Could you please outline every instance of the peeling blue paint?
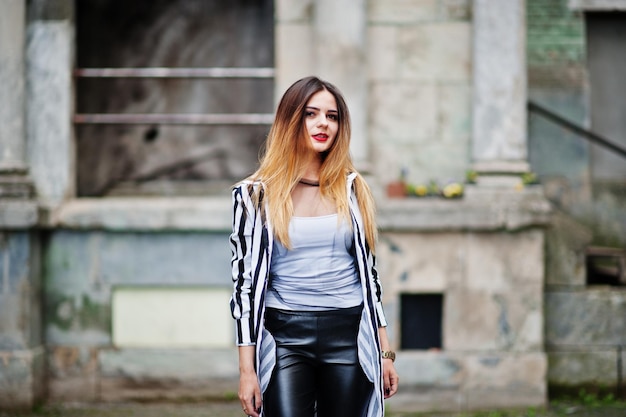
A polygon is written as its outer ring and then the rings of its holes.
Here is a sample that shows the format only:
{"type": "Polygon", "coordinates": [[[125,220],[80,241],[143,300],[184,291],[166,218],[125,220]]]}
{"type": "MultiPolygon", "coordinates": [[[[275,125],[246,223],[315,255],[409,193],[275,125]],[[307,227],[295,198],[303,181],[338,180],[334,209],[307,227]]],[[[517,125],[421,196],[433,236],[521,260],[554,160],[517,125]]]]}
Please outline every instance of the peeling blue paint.
{"type": "Polygon", "coordinates": [[[399,254],[403,253],[402,249],[397,245],[390,239],[388,238],[384,238],[385,241],[391,251],[391,252],[399,254]]]}
{"type": "Polygon", "coordinates": [[[479,359],[480,363],[488,367],[493,368],[497,367],[501,361],[501,359],[497,357],[484,357],[479,359]]]}
{"type": "Polygon", "coordinates": [[[510,325],[508,321],[508,313],[505,301],[499,296],[493,297],[500,307],[500,311],[498,319],[498,327],[500,334],[506,338],[510,335],[511,331],[510,325]]]}

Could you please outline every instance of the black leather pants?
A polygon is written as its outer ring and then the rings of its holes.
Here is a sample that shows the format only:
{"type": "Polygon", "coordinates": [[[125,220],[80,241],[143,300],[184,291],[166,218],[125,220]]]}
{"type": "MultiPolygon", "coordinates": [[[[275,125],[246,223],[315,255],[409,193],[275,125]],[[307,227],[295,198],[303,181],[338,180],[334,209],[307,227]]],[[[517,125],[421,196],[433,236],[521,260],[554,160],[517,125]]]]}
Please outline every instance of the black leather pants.
{"type": "Polygon", "coordinates": [[[373,385],[364,374],[359,363],[357,351],[357,338],[362,306],[353,308],[319,312],[294,312],[267,308],[265,325],[276,341],[277,351],[277,359],[275,368],[263,400],[265,417],[366,417],[369,397],[372,393],[373,385]]]}

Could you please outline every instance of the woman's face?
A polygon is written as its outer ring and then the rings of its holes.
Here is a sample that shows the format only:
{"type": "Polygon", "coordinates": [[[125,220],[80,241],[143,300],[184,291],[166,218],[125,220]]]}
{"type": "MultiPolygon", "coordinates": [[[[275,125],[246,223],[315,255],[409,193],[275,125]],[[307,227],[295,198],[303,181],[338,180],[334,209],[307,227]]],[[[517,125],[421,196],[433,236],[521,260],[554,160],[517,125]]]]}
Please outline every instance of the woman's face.
{"type": "Polygon", "coordinates": [[[321,153],[329,150],[336,138],[339,126],[339,114],[334,96],[325,89],[314,94],[306,104],[305,113],[305,125],[307,133],[313,149],[317,152],[321,153]]]}

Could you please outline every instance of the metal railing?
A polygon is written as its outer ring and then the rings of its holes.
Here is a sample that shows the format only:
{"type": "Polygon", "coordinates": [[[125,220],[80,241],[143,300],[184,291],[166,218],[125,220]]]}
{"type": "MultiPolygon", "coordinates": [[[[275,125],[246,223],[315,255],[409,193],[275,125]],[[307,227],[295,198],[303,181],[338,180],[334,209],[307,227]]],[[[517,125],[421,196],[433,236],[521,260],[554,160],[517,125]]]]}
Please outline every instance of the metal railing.
{"type": "Polygon", "coordinates": [[[274,68],[243,68],[227,67],[180,68],[164,67],[150,67],[148,68],[79,68],[74,71],[74,76],[82,78],[119,78],[123,77],[128,78],[272,78],[276,75],[274,68]]]}
{"type": "MultiPolygon", "coordinates": [[[[88,114],[75,114],[73,120],[75,124],[115,124],[119,125],[138,124],[153,125],[157,124],[180,125],[268,125],[273,122],[274,114],[266,113],[237,113],[233,114],[211,113],[204,114],[144,113],[90,113],[88,114]]],[[[275,68],[224,68],[220,67],[200,68],[171,68],[153,67],[151,68],[79,68],[74,71],[74,77],[79,78],[139,78],[184,79],[270,79],[275,77],[275,68]]]]}
{"type": "Polygon", "coordinates": [[[558,114],[530,100],[527,105],[529,112],[537,114],[593,143],[601,146],[626,159],[626,149],[617,144],[613,141],[598,134],[575,124],[558,114]]]}

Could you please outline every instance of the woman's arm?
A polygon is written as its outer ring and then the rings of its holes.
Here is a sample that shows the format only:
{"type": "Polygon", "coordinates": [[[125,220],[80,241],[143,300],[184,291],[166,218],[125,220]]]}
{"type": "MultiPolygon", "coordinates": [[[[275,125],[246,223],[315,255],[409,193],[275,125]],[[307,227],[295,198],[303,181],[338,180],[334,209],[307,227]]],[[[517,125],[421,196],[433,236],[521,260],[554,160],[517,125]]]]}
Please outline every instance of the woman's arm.
{"type": "MultiPolygon", "coordinates": [[[[383,364],[383,386],[385,397],[386,399],[394,395],[398,389],[399,377],[395,369],[394,362],[392,359],[386,358],[382,360],[383,364]]],[[[379,327],[379,336],[381,348],[382,351],[389,351],[391,350],[387,335],[386,328],[384,327],[379,327]]]]}
{"type": "Polygon", "coordinates": [[[257,376],[255,370],[255,345],[248,346],[239,346],[239,366],[240,378],[238,395],[244,411],[248,416],[259,417],[259,413],[262,405],[262,398],[257,376]]]}
{"type": "Polygon", "coordinates": [[[233,291],[230,304],[232,316],[236,321],[236,336],[238,345],[251,345],[256,342],[255,325],[254,320],[255,314],[252,310],[255,295],[253,291],[252,272],[252,238],[255,228],[255,215],[251,208],[253,207],[247,187],[243,184],[233,189],[233,213],[232,232],[230,236],[232,278],[233,282],[233,291]]]}
{"type": "Polygon", "coordinates": [[[254,298],[251,268],[252,235],[254,231],[254,213],[250,211],[251,202],[247,187],[241,185],[233,190],[233,229],[230,239],[232,257],[231,261],[232,267],[233,291],[231,299],[231,312],[236,321],[240,379],[238,395],[244,412],[249,416],[258,417],[261,405],[261,396],[259,384],[255,368],[255,348],[256,336],[253,331],[254,327],[253,318],[254,314],[251,310],[254,298]]]}

